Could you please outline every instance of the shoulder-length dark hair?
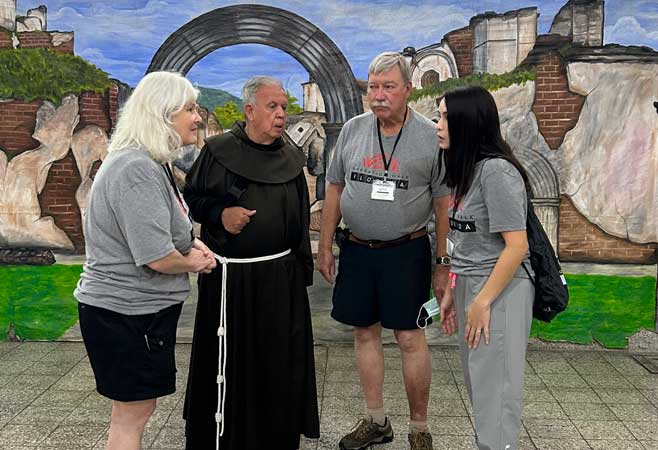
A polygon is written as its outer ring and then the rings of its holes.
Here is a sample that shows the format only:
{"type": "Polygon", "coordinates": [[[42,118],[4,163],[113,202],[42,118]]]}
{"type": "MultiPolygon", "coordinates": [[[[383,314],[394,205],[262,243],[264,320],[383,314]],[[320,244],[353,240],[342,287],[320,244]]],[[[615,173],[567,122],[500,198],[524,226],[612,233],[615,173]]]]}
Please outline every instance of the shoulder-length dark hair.
{"type": "Polygon", "coordinates": [[[450,148],[445,151],[441,151],[446,169],[444,181],[449,188],[453,189],[455,205],[458,205],[468,191],[472,183],[476,163],[484,159],[493,158],[501,158],[508,161],[518,169],[528,190],[529,185],[527,175],[521,164],[513,154],[511,148],[504,140],[501,134],[498,111],[492,95],[485,89],[479,86],[470,86],[452,90],[445,93],[443,97],[437,99],[437,105],[444,98],[447,111],[450,148]]]}

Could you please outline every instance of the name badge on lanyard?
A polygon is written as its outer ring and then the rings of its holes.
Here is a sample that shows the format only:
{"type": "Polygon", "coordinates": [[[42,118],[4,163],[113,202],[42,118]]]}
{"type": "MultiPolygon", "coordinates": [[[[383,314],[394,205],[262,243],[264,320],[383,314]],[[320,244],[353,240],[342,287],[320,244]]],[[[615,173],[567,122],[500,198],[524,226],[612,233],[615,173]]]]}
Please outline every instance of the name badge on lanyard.
{"type": "Polygon", "coordinates": [[[395,201],[394,200],[395,187],[396,183],[392,181],[382,180],[374,180],[372,184],[371,199],[374,200],[395,201]]]}
{"type": "Polygon", "coordinates": [[[378,117],[376,120],[376,125],[378,136],[379,147],[384,165],[384,180],[374,180],[372,184],[371,197],[372,200],[394,201],[394,197],[396,185],[394,181],[387,180],[390,163],[393,161],[393,156],[401,136],[407,116],[408,111],[405,107],[405,111],[401,127],[394,143],[389,159],[387,160],[382,143],[380,126],[378,117]]]}

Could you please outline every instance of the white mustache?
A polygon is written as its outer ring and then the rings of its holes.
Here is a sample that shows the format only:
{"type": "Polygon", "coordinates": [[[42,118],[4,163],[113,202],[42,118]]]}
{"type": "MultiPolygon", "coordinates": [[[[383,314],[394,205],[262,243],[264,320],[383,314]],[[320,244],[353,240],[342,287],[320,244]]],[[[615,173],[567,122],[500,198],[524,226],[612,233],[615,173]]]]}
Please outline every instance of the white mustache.
{"type": "Polygon", "coordinates": [[[388,102],[384,101],[378,102],[380,101],[376,101],[371,104],[371,107],[384,107],[389,108],[390,106],[390,104],[388,102]]]}

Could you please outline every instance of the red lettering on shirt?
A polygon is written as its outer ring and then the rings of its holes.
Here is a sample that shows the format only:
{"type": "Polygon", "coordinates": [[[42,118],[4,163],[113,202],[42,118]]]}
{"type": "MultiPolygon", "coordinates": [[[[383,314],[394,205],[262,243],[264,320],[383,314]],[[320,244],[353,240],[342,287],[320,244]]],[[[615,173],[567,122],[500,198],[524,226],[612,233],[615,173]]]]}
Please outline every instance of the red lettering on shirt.
{"type": "MultiPolygon", "coordinates": [[[[385,165],[381,154],[370,157],[364,157],[362,163],[364,168],[368,169],[381,170],[385,170],[385,165]]],[[[398,160],[394,158],[390,161],[389,172],[398,173],[400,172],[400,169],[398,160]]]]}

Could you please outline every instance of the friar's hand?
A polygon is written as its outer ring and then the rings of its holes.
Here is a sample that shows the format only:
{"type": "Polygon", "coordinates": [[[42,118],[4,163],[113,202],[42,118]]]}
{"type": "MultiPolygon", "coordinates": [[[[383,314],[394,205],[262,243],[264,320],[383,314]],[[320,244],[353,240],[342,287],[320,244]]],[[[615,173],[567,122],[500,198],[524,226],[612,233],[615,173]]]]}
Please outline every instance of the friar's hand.
{"type": "Polygon", "coordinates": [[[250,210],[240,207],[230,207],[223,210],[221,216],[222,223],[225,229],[230,233],[235,235],[239,234],[250,221],[252,216],[256,215],[256,210],[250,210]]]}

